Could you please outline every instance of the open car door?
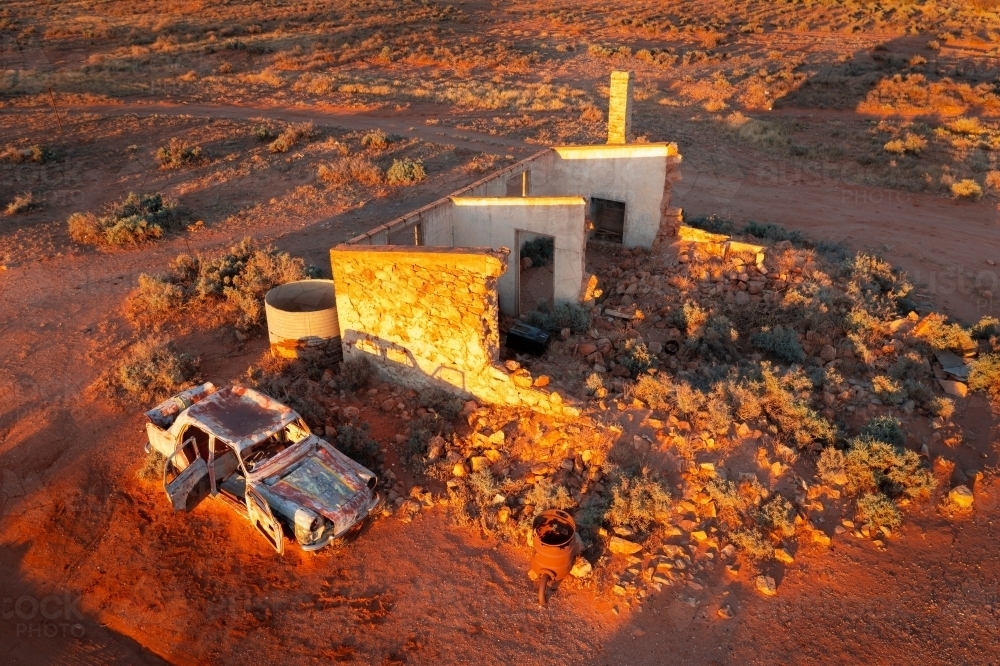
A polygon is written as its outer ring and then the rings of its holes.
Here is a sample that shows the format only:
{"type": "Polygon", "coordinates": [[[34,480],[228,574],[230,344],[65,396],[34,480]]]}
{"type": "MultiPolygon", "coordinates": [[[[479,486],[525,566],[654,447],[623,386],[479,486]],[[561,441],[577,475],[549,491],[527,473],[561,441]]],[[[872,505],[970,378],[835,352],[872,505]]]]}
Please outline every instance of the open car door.
{"type": "Polygon", "coordinates": [[[192,438],[184,442],[165,462],[163,485],[175,511],[190,511],[210,493],[209,469],[205,460],[197,456],[194,439],[192,438]]]}
{"type": "Polygon", "coordinates": [[[247,484],[246,491],[246,502],[250,520],[254,527],[263,535],[279,554],[283,554],[283,535],[281,526],[274,516],[268,504],[255,488],[247,484]]]}

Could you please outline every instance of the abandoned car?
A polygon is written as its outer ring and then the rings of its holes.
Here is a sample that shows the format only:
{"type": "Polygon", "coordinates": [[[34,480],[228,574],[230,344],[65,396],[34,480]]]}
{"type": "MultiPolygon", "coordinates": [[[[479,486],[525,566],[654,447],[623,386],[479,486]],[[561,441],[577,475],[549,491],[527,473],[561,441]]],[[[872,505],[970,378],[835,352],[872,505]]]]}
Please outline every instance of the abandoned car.
{"type": "Polygon", "coordinates": [[[256,391],[238,386],[218,390],[209,382],[176,395],[146,413],[148,441],[146,449],[160,452],[166,458],[162,482],[175,510],[189,511],[208,495],[220,499],[250,521],[279,553],[283,553],[284,525],[304,551],[316,551],[363,523],[380,505],[376,475],[309,431],[303,419],[292,409],[256,391]]]}

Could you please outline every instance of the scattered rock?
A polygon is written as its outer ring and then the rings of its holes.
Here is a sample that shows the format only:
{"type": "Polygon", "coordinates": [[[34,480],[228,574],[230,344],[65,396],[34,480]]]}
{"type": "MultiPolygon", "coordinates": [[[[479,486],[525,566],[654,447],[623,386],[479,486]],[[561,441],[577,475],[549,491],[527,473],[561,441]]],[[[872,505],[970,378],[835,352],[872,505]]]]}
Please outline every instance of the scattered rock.
{"type": "Polygon", "coordinates": [[[966,485],[959,485],[949,491],[948,498],[954,504],[962,508],[969,508],[973,505],[974,497],[972,492],[966,485]]]}
{"type": "Polygon", "coordinates": [[[578,352],[581,356],[588,357],[598,351],[598,349],[596,345],[592,343],[583,343],[578,347],[578,352]]]}
{"type": "Polygon", "coordinates": [[[534,384],[535,387],[543,387],[548,386],[550,382],[550,378],[545,375],[541,375],[535,379],[534,384]]]}
{"type": "Polygon", "coordinates": [[[775,596],[777,593],[777,588],[774,579],[769,576],[761,575],[756,578],[755,583],[756,589],[765,596],[775,596]]]}
{"type": "Polygon", "coordinates": [[[475,456],[470,459],[470,463],[472,471],[475,472],[481,471],[489,468],[490,464],[489,458],[485,456],[475,456]]]}
{"type": "Polygon", "coordinates": [[[585,578],[591,575],[593,569],[591,563],[581,556],[578,556],[569,574],[576,578],[585,578]]]}
{"type": "Polygon", "coordinates": [[[820,352],[819,357],[823,362],[829,363],[837,358],[837,352],[835,348],[831,345],[825,345],[820,352]]]}
{"type": "Polygon", "coordinates": [[[533,264],[531,257],[522,257],[520,261],[521,269],[524,270],[531,268],[533,264]]]}
{"type": "Polygon", "coordinates": [[[730,606],[726,605],[719,608],[717,612],[718,616],[724,619],[730,619],[735,616],[730,606]]]}
{"type": "Polygon", "coordinates": [[[456,463],[453,468],[453,475],[456,477],[462,477],[466,476],[468,472],[466,468],[464,463],[456,463]]]}
{"type": "Polygon", "coordinates": [[[612,553],[619,554],[632,555],[641,551],[642,549],[642,545],[616,536],[612,536],[609,543],[609,548],[612,553]]]}
{"type": "Polygon", "coordinates": [[[785,550],[781,548],[774,549],[774,558],[780,562],[784,564],[789,565],[793,563],[794,561],[793,557],[785,550]]]}
{"type": "Polygon", "coordinates": [[[950,395],[963,398],[967,397],[968,393],[968,386],[964,383],[950,380],[938,379],[939,383],[945,392],[950,395]]]}

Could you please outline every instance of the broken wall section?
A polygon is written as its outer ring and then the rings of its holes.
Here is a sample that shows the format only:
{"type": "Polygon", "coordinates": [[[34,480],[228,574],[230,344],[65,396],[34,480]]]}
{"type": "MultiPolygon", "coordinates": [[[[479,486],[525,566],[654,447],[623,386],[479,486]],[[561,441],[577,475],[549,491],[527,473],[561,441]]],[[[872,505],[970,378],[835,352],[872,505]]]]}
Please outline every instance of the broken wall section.
{"type": "Polygon", "coordinates": [[[438,387],[487,403],[525,406],[546,414],[576,416],[579,411],[564,403],[560,395],[531,387],[531,376],[509,374],[499,366],[499,341],[497,281],[507,268],[507,253],[486,248],[423,248],[342,244],[330,251],[345,360],[361,358],[370,362],[383,379],[415,389],[438,387]]]}

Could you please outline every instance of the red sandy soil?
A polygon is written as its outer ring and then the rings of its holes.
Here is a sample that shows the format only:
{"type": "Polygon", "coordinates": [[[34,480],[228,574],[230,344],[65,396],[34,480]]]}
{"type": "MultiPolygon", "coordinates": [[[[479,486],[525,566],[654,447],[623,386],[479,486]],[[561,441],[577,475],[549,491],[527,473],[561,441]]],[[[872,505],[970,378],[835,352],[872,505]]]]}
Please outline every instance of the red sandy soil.
{"type": "MultiPolygon", "coordinates": [[[[11,664],[322,663],[646,664],[651,663],[742,664],[874,663],[991,664],[1000,650],[1000,556],[995,549],[998,488],[980,489],[973,518],[953,523],[927,505],[909,510],[906,524],[884,553],[868,542],[838,535],[829,551],[802,554],[778,575],[779,595],[763,599],[746,580],[731,581],[720,570],[703,590],[667,588],[638,610],[612,611],[612,603],[567,581],[544,609],[538,607],[527,576],[528,550],[497,545],[473,532],[449,526],[440,509],[424,512],[411,523],[383,518],[351,544],[312,556],[292,546],[279,558],[248,526],[221,506],[206,501],[190,515],[172,514],[160,489],[135,478],[144,440],[141,414],[115,412],[85,392],[111,353],[108,342],[126,330],[117,308],[142,271],[162,270],[177,252],[218,247],[246,231],[219,227],[195,234],[171,237],[137,251],[81,252],[26,262],[0,273],[3,313],[0,326],[0,460],[3,498],[0,557],[5,599],[79,594],[82,638],[38,637],[8,613],[0,617],[0,661],[11,664]],[[736,616],[724,621],[715,612],[724,603],[736,616]]],[[[787,171],[765,179],[767,164],[748,167],[741,152],[705,142],[682,146],[686,161],[674,201],[692,214],[716,214],[775,222],[820,238],[845,240],[855,249],[875,248],[925,282],[951,268],[967,275],[988,270],[987,259],[1000,260],[996,210],[938,198],[821,182],[787,171]]],[[[341,217],[338,229],[319,219],[292,228],[279,220],[250,230],[259,238],[276,238],[278,247],[322,266],[328,247],[389,217],[445,193],[419,189],[341,217]]],[[[960,407],[966,442],[956,454],[965,470],[996,463],[997,418],[978,396],[960,407]]],[[[208,333],[184,341],[202,356],[204,378],[226,385],[266,352],[261,340],[236,350],[208,333]]],[[[940,280],[931,294],[954,315],[975,320],[984,310],[975,293],[942,289],[940,280]]],[[[385,118],[339,115],[321,121],[356,127],[391,127],[385,118]]],[[[363,412],[384,444],[403,427],[384,416],[363,412]]],[[[392,120],[394,131],[434,132],[408,111],[392,120]]],[[[253,109],[252,114],[309,118],[305,112],[253,109]]],[[[460,132],[481,151],[497,139],[460,132]]],[[[176,112],[216,114],[220,109],[184,107],[176,112]]]]}

